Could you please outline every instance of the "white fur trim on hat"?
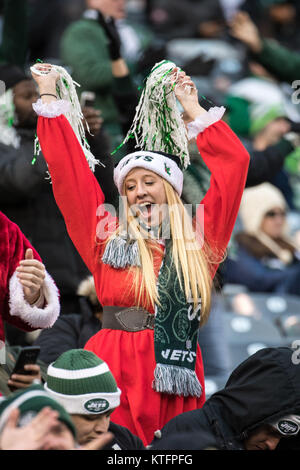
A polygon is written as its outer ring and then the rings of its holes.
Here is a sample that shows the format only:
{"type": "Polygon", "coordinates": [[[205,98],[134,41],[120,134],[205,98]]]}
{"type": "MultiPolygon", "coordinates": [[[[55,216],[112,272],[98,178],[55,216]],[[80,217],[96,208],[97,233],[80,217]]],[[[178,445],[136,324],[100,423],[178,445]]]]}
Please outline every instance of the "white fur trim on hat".
{"type": "Polygon", "coordinates": [[[43,308],[32,305],[25,301],[23,288],[17,277],[16,271],[10,279],[9,288],[9,293],[10,315],[19,317],[20,318],[34,328],[49,328],[54,324],[60,312],[59,294],[56,286],[51,276],[46,271],[46,275],[43,286],[43,294],[47,305],[43,308]]]}
{"type": "Polygon", "coordinates": [[[63,406],[69,414],[78,414],[82,415],[99,414],[106,412],[112,409],[117,408],[120,404],[121,391],[118,387],[117,392],[113,393],[95,393],[76,395],[66,395],[58,393],[49,388],[48,388],[47,383],[43,386],[49,395],[63,406]],[[97,408],[97,405],[105,404],[107,402],[106,406],[101,410],[101,408],[97,408]]]}
{"type": "Polygon", "coordinates": [[[128,173],[134,168],[143,168],[151,171],[157,174],[169,182],[174,188],[180,196],[182,192],[183,182],[183,172],[173,160],[163,155],[145,150],[143,151],[139,151],[129,154],[122,159],[114,170],[114,180],[120,194],[122,194],[123,183],[128,173]]]}

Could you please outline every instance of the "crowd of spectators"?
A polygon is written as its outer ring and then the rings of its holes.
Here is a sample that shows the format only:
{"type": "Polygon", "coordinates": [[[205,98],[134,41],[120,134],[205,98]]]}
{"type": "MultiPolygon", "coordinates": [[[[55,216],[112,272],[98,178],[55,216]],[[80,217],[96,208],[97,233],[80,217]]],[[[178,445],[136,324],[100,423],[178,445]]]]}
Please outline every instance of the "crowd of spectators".
{"type": "MultiPolygon", "coordinates": [[[[25,333],[6,322],[6,355],[0,366],[0,394],[6,397],[0,405],[0,449],[15,449],[17,440],[23,441],[23,449],[81,448],[144,449],[142,442],[128,431],[108,421],[111,411],[118,406],[119,390],[109,370],[110,391],[99,375],[100,390],[91,398],[109,403],[100,419],[96,412],[91,418],[68,405],[70,396],[79,395],[75,384],[72,393],[64,388],[64,379],[60,374],[60,382],[48,376],[58,368],[74,370],[76,361],[79,369],[101,366],[95,355],[82,351],[88,340],[101,329],[102,307],[96,295],[93,280],[68,235],[64,221],[54,198],[44,158],[33,153],[37,116],[31,107],[39,95],[28,68],[37,60],[64,66],[81,86],[78,90],[84,116],[89,127],[86,137],[92,151],[104,165],[96,167],[95,175],[103,191],[107,203],[117,205],[117,190],[113,182],[113,167],[133,144],[120,145],[130,127],[143,83],[153,65],[164,59],[170,60],[192,77],[198,89],[210,102],[226,108],[224,119],[240,139],[250,154],[250,163],[239,215],[225,260],[219,267],[214,287],[211,316],[198,337],[203,356],[206,377],[215,379],[222,391],[204,405],[210,411],[200,415],[202,438],[195,448],[275,448],[284,433],[280,427],[282,421],[289,420],[300,429],[300,411],[292,398],[282,414],[277,402],[269,411],[276,419],[265,421],[259,414],[248,421],[234,409],[235,387],[250,368],[260,378],[259,354],[245,366],[231,375],[234,364],[247,358],[247,339],[243,350],[231,349],[228,309],[236,318],[257,320],[264,313],[257,299],[263,297],[267,305],[271,298],[274,313],[284,312],[284,320],[290,315],[293,326],[291,335],[284,333],[281,318],[265,313],[265,319],[280,329],[280,346],[290,347],[300,332],[300,35],[298,26],[300,3],[295,0],[78,0],[0,0],[0,80],[6,85],[0,89],[0,211],[18,226],[38,253],[60,292],[60,316],[51,328],[25,333]],[[11,376],[20,347],[34,344],[41,348],[38,364],[30,368],[32,375],[11,376]],[[214,414],[222,414],[221,432],[225,435],[223,441],[215,437],[212,422],[214,414]],[[244,299],[237,309],[233,308],[235,293],[245,293],[244,299]],[[253,431],[257,423],[264,426],[261,441],[253,431]],[[43,389],[36,381],[46,384],[52,398],[46,396],[43,389]],[[230,444],[231,435],[242,435],[246,425],[247,433],[230,444]],[[11,412],[14,400],[21,404],[18,411],[11,412]],[[94,443],[84,434],[103,437],[94,443]],[[36,416],[30,423],[25,417],[34,411],[36,416]],[[35,403],[28,393],[31,389],[36,395],[35,403]],[[20,390],[11,394],[10,385],[20,390]]],[[[197,151],[192,141],[189,147],[191,162],[185,173],[182,196],[185,204],[200,204],[209,187],[210,173],[203,160],[194,157],[197,151]]],[[[155,437],[152,448],[182,448],[175,435],[181,432],[191,445],[188,433],[199,432],[198,416],[191,415],[173,422],[155,437]]],[[[265,404],[263,395],[269,393],[269,386],[261,375],[262,384],[253,406],[260,410],[265,404]]],[[[265,354],[271,365],[273,354],[286,355],[286,350],[275,350],[265,354]]],[[[252,352],[271,345],[260,338],[252,352]]],[[[87,382],[83,393],[94,393],[93,382],[87,382]]],[[[245,403],[251,393],[251,383],[245,382],[245,403]]],[[[282,404],[286,398],[282,389],[282,404]]]]}

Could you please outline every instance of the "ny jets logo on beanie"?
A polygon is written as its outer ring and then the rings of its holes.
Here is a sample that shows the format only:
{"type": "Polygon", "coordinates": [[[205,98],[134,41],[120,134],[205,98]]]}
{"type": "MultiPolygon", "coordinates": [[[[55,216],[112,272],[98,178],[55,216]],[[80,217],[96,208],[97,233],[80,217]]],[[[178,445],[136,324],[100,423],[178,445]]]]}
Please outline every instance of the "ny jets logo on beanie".
{"type": "Polygon", "coordinates": [[[64,353],[53,363],[48,367],[45,388],[59,403],[61,403],[70,414],[98,414],[106,412],[119,406],[121,392],[107,364],[102,360],[96,356],[93,352],[81,349],[73,349],[64,353]]]}
{"type": "Polygon", "coordinates": [[[95,398],[95,399],[88,400],[84,405],[85,409],[92,413],[102,413],[109,409],[109,403],[107,400],[103,399],[99,399],[95,398]]]}

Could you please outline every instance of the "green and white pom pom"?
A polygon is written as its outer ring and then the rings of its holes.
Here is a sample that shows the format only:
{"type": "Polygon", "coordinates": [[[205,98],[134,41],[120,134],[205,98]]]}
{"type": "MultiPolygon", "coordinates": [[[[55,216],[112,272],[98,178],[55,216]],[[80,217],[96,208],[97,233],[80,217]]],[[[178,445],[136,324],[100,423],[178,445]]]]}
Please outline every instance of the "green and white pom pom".
{"type": "MultiPolygon", "coordinates": [[[[84,119],[80,104],[76,90],[76,87],[81,87],[78,83],[74,81],[65,68],[57,65],[52,65],[52,69],[59,73],[60,77],[56,85],[57,94],[59,99],[68,101],[70,104],[70,110],[65,113],[65,115],[69,122],[83,150],[90,168],[94,173],[95,169],[95,165],[103,164],[96,159],[90,150],[90,147],[85,136],[85,132],[82,120],[84,119]]],[[[34,143],[34,155],[37,156],[40,151],[40,147],[37,136],[34,143]]],[[[39,69],[34,66],[30,68],[35,74],[42,75],[45,73],[40,72],[39,69]]],[[[88,123],[87,126],[89,132],[88,123]]]]}
{"type": "Polygon", "coordinates": [[[162,151],[167,153],[176,155],[180,158],[183,170],[188,167],[190,161],[189,157],[187,133],[185,126],[178,108],[174,91],[174,75],[172,78],[172,72],[176,65],[170,61],[165,60],[155,64],[147,78],[146,83],[141,96],[132,125],[123,143],[125,143],[131,138],[136,139],[136,146],[142,150],[162,151]]]}
{"type": "Polygon", "coordinates": [[[15,109],[13,99],[13,94],[12,89],[8,89],[7,91],[0,96],[0,142],[6,145],[10,145],[16,148],[20,148],[20,137],[17,132],[13,125],[15,121],[15,109]]]}

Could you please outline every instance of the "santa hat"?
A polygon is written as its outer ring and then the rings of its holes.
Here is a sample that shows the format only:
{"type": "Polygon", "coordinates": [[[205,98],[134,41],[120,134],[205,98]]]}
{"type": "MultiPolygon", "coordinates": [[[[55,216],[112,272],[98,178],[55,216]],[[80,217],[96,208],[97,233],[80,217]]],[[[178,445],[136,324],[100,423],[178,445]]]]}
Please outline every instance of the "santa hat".
{"type": "Polygon", "coordinates": [[[81,349],[74,349],[65,352],[53,363],[48,367],[45,388],[50,395],[57,401],[71,414],[78,414],[82,415],[99,414],[109,411],[119,406],[121,391],[117,386],[116,382],[106,363],[95,355],[93,352],[81,349]]]}
{"type": "Polygon", "coordinates": [[[180,166],[180,159],[176,156],[162,152],[156,152],[144,150],[143,151],[139,151],[129,154],[122,159],[114,170],[114,180],[120,194],[122,194],[123,183],[126,177],[131,170],[137,167],[152,171],[167,180],[174,188],[180,196],[182,192],[183,182],[183,172],[180,166]]]}

